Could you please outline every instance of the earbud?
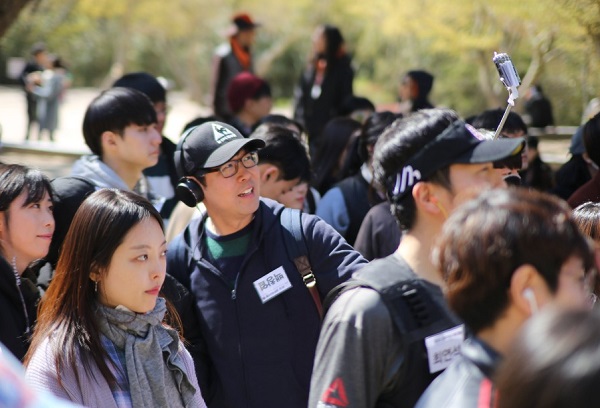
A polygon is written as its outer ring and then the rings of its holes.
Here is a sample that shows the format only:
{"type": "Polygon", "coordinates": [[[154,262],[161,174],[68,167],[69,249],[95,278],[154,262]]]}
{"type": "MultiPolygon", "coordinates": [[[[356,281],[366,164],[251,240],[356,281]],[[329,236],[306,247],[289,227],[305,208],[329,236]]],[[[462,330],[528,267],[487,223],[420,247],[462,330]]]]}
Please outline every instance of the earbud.
{"type": "Polygon", "coordinates": [[[538,310],[537,300],[533,291],[531,288],[525,288],[522,293],[523,297],[527,300],[532,311],[532,313],[536,313],[538,310]]]}

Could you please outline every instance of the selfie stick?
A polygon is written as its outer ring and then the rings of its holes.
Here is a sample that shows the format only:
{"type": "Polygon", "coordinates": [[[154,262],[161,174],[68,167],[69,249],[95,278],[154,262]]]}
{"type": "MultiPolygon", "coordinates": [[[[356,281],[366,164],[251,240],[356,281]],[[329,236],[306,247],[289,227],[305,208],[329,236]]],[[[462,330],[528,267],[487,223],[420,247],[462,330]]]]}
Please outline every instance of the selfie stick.
{"type": "Polygon", "coordinates": [[[497,54],[495,51],[493,59],[499,74],[500,80],[506,87],[509,92],[508,104],[506,109],[494,135],[494,139],[497,139],[500,134],[511,109],[514,105],[514,101],[519,97],[517,88],[521,83],[520,78],[508,54],[504,53],[497,54]]]}

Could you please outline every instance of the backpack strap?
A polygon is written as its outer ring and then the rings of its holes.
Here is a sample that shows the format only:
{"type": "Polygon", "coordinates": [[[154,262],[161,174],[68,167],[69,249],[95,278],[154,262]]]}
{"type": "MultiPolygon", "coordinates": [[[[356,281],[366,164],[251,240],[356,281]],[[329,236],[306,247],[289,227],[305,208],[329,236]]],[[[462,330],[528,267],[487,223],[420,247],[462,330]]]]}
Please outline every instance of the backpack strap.
{"type": "Polygon", "coordinates": [[[374,261],[358,272],[353,275],[352,279],[339,285],[330,292],[325,301],[325,310],[327,310],[331,305],[342,293],[357,287],[366,287],[377,291],[388,310],[391,318],[398,332],[410,342],[419,341],[434,332],[443,331],[446,323],[442,318],[442,312],[424,287],[420,279],[414,275],[410,268],[404,261],[397,259],[393,261],[387,258],[383,258],[374,261]],[[379,267],[386,262],[386,267],[379,267]]]}
{"type": "Polygon", "coordinates": [[[317,286],[316,278],[312,271],[311,265],[308,256],[308,248],[305,241],[302,226],[301,217],[302,213],[299,209],[285,208],[280,213],[281,226],[288,232],[283,234],[284,244],[289,255],[296,267],[313,300],[321,319],[323,318],[323,308],[317,286]]]}

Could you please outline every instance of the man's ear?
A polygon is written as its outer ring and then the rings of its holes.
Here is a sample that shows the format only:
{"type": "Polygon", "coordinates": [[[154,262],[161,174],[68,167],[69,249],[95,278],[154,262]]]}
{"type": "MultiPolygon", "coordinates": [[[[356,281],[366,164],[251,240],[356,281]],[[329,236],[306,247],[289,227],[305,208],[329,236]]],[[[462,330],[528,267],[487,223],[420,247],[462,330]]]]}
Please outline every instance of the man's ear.
{"type": "Polygon", "coordinates": [[[427,212],[431,214],[435,214],[442,213],[438,203],[438,199],[435,193],[435,189],[432,183],[420,181],[413,186],[412,193],[414,199],[417,207],[423,211],[427,212]]]}
{"type": "Polygon", "coordinates": [[[519,266],[513,273],[510,281],[509,294],[510,302],[525,316],[530,316],[536,312],[536,309],[546,303],[549,295],[549,291],[546,283],[539,273],[536,268],[528,264],[519,266]]]}
{"type": "Polygon", "coordinates": [[[276,166],[270,164],[266,164],[261,172],[261,181],[274,181],[278,180],[280,171],[279,170],[276,166]]]}
{"type": "Polygon", "coordinates": [[[121,136],[120,137],[117,133],[110,131],[104,131],[101,136],[101,144],[103,148],[103,150],[116,146],[117,142],[116,138],[120,138],[121,136]]]}

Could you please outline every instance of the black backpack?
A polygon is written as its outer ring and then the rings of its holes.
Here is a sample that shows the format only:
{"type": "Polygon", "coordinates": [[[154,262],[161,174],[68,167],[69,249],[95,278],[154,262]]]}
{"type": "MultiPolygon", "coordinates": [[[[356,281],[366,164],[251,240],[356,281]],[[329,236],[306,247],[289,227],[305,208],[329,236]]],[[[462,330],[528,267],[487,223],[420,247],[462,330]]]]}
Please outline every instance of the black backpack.
{"type": "Polygon", "coordinates": [[[397,374],[396,381],[401,385],[392,392],[383,396],[378,402],[377,407],[397,406],[406,407],[413,407],[426,388],[441,372],[430,373],[425,338],[455,327],[462,322],[448,309],[441,307],[433,298],[424,286],[423,280],[417,277],[403,259],[392,256],[375,260],[353,275],[352,279],[339,285],[331,291],[325,300],[325,311],[343,293],[356,287],[366,287],[377,291],[388,310],[396,330],[405,343],[405,360],[397,374]]]}

